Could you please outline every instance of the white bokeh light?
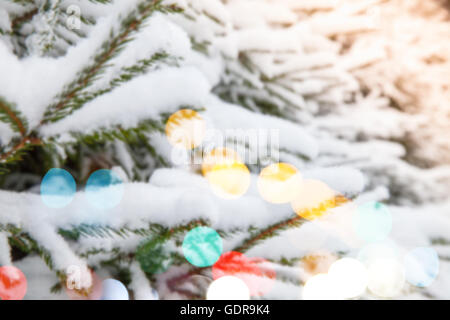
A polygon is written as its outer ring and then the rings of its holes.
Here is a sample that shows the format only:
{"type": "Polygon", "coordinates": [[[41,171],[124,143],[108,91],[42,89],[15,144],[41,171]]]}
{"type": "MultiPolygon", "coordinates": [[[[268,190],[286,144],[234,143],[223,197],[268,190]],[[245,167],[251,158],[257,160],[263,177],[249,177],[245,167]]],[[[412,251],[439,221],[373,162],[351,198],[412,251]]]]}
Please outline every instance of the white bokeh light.
{"type": "Polygon", "coordinates": [[[303,288],[302,295],[303,300],[340,300],[344,298],[340,293],[332,278],[327,274],[317,274],[309,279],[306,283],[303,288]]]}
{"type": "Polygon", "coordinates": [[[224,276],[212,282],[208,289],[207,294],[207,300],[250,300],[250,291],[248,287],[244,281],[236,277],[232,276],[224,276]]]}
{"type": "Polygon", "coordinates": [[[389,258],[380,258],[371,263],[368,269],[368,287],[371,292],[379,297],[392,298],[399,295],[405,283],[405,273],[403,265],[397,259],[389,258]]]}
{"type": "Polygon", "coordinates": [[[332,283],[336,288],[339,292],[342,297],[346,299],[349,299],[357,297],[361,295],[365,292],[367,286],[368,280],[367,269],[362,263],[355,259],[351,258],[344,258],[334,262],[330,267],[328,274],[331,279],[332,283]]]}

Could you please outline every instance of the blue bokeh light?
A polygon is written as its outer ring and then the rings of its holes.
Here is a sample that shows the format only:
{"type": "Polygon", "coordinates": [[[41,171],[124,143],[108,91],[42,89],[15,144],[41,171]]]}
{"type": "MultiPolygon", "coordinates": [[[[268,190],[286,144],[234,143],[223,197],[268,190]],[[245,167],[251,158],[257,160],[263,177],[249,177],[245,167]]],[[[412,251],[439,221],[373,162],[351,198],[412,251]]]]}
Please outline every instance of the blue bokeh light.
{"type": "Polygon", "coordinates": [[[124,285],[119,281],[114,279],[107,279],[102,282],[102,295],[101,300],[129,300],[129,296],[128,291],[124,285]]]}
{"type": "Polygon", "coordinates": [[[101,210],[105,210],[114,208],[121,202],[124,192],[124,186],[119,176],[111,170],[101,169],[92,173],[89,178],[86,185],[86,196],[90,204],[94,207],[101,210]]]}
{"type": "Polygon", "coordinates": [[[70,204],[74,197],[76,192],[76,183],[74,179],[71,174],[67,171],[63,169],[57,168],[53,168],[48,171],[44,177],[41,182],[40,191],[42,200],[45,205],[51,208],[62,208],[70,204]]]}
{"type": "Polygon", "coordinates": [[[407,281],[413,285],[419,287],[427,287],[432,284],[438,275],[439,271],[439,257],[437,253],[434,249],[426,247],[419,247],[410,251],[404,258],[404,262],[406,277],[407,281]]]}

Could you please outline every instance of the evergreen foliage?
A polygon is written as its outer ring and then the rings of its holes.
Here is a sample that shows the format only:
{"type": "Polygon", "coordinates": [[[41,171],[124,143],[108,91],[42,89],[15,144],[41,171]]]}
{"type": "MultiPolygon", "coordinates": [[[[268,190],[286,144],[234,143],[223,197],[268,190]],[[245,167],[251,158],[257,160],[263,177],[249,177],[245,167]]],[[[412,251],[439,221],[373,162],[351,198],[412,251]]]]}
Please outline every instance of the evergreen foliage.
{"type": "MultiPolygon", "coordinates": [[[[179,167],[171,161],[164,135],[165,123],[172,112],[186,108],[202,111],[221,129],[248,122],[248,128],[281,126],[280,160],[294,164],[310,178],[324,179],[338,192],[336,207],[327,211],[338,214],[354,202],[366,198],[398,204],[436,200],[429,190],[437,188],[436,173],[420,169],[405,161],[404,148],[394,141],[402,141],[408,131],[384,123],[374,130],[364,126],[370,118],[358,123],[358,115],[380,119],[394,118],[404,124],[405,115],[396,110],[393,101],[376,90],[364,92],[364,88],[340,59],[341,47],[333,38],[298,23],[295,9],[288,10],[287,21],[278,21],[267,12],[269,23],[262,26],[233,21],[225,12],[234,10],[231,2],[214,0],[194,1],[134,0],[126,4],[108,0],[78,0],[81,26],[76,29],[68,29],[71,0],[9,0],[0,6],[0,19],[5,13],[9,23],[0,23],[0,68],[6,68],[8,61],[20,63],[59,63],[64,60],[68,65],[67,76],[59,78],[49,71],[49,79],[55,83],[55,89],[48,101],[38,99],[35,105],[0,88],[0,203],[0,233],[8,238],[7,247],[0,247],[14,263],[37,253],[60,281],[47,289],[56,294],[60,293],[66,279],[65,268],[74,264],[86,265],[93,269],[106,270],[133,290],[136,298],[146,298],[137,294],[135,280],[142,271],[149,282],[142,287],[157,287],[164,297],[204,298],[205,292],[196,292],[181,285],[195,275],[209,275],[210,269],[195,269],[184,260],[181,245],[184,235],[195,226],[213,225],[226,242],[228,251],[250,252],[254,249],[270,247],[270,241],[301,229],[308,221],[285,208],[264,207],[251,197],[231,205],[218,201],[216,206],[190,199],[186,189],[197,183],[198,169],[194,164],[179,167]],[[127,187],[143,189],[153,200],[143,199],[137,195],[134,203],[130,200],[130,217],[126,212],[116,213],[111,223],[81,222],[83,207],[67,210],[68,220],[53,218],[39,220],[39,215],[47,217],[36,203],[39,182],[47,171],[55,167],[65,168],[76,178],[80,198],[89,175],[99,168],[112,169],[121,174],[127,187]],[[271,212],[262,218],[247,219],[241,224],[226,223],[215,225],[214,210],[223,216],[229,211],[239,211],[242,215],[271,212]],[[128,105],[142,98],[156,97],[133,118],[130,105],[111,106],[110,112],[105,114],[105,105],[121,95],[128,105]],[[203,106],[185,92],[190,89],[170,87],[174,83],[189,84],[200,92],[206,77],[211,82],[203,106]],[[157,100],[161,95],[172,96],[177,105],[157,100]],[[188,210],[198,210],[198,217],[182,216],[188,210]],[[145,34],[154,45],[138,39],[145,34]],[[239,44],[231,50],[233,37],[237,37],[239,44]],[[188,41],[185,49],[176,41],[188,41]],[[368,177],[364,184],[360,170],[368,177]],[[246,212],[253,203],[255,212],[246,212]],[[135,92],[141,96],[123,96],[135,92]],[[146,88],[147,82],[157,86],[146,88]],[[151,206],[153,201],[163,204],[151,206]],[[149,25],[158,29],[154,33],[149,25]]],[[[298,287],[304,280],[294,275],[304,251],[291,255],[275,257],[269,255],[268,259],[281,268],[276,280],[298,287]]],[[[262,158],[248,165],[254,175],[262,169],[262,158]]],[[[449,242],[444,238],[435,238],[434,244],[449,242]]],[[[248,151],[256,146],[239,142],[248,151]]]]}

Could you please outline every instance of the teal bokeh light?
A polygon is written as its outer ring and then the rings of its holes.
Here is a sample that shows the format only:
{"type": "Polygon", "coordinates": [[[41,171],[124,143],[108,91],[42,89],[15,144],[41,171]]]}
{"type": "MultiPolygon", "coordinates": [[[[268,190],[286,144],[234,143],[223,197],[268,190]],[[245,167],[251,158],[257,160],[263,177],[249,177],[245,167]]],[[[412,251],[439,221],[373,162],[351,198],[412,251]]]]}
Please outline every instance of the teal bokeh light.
{"type": "Polygon", "coordinates": [[[197,227],[188,232],[188,233],[184,239],[182,247],[185,258],[193,265],[197,267],[206,267],[211,266],[218,260],[222,253],[223,247],[222,240],[219,234],[215,230],[208,227],[197,227]]]}
{"type": "Polygon", "coordinates": [[[124,191],[124,187],[122,181],[118,175],[112,171],[106,169],[102,169],[96,171],[90,175],[86,185],[86,196],[90,204],[94,207],[98,209],[103,210],[111,209],[115,207],[121,202],[123,195],[124,191]]]}
{"type": "Polygon", "coordinates": [[[439,258],[437,253],[434,249],[425,247],[419,247],[410,251],[404,258],[405,273],[407,281],[413,285],[419,287],[427,287],[432,284],[438,275],[439,271],[439,258]]]}
{"type": "Polygon", "coordinates": [[[356,233],[361,239],[367,242],[382,241],[386,239],[392,228],[392,217],[390,211],[386,206],[378,202],[369,202],[358,207],[353,216],[353,226],[356,233]]]}
{"type": "Polygon", "coordinates": [[[74,179],[70,173],[66,170],[57,168],[53,168],[48,171],[44,177],[41,182],[40,191],[42,200],[45,205],[51,208],[62,208],[68,205],[73,199],[76,192],[76,183],[74,179]]]}

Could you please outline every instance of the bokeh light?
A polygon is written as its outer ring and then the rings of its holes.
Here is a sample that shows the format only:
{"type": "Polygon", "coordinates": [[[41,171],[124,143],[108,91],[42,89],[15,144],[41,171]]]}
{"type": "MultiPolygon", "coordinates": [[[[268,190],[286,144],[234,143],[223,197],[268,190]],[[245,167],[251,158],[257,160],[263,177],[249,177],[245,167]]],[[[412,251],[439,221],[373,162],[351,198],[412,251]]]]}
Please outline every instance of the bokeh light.
{"type": "Polygon", "coordinates": [[[119,281],[114,279],[107,279],[102,282],[103,291],[102,295],[101,300],[128,300],[129,296],[127,288],[119,281]]]}
{"type": "Polygon", "coordinates": [[[392,217],[388,208],[384,205],[378,202],[370,202],[358,207],[353,216],[353,226],[356,233],[361,239],[368,242],[381,241],[387,238],[392,228],[392,217]]]}
{"type": "Polygon", "coordinates": [[[271,203],[279,204],[291,202],[301,190],[302,180],[301,175],[295,167],[286,163],[275,163],[277,164],[272,164],[262,170],[258,178],[257,187],[262,198],[271,203]]]}
{"type": "Polygon", "coordinates": [[[342,258],[333,263],[329,269],[328,274],[331,278],[332,283],[336,286],[336,290],[339,290],[342,297],[346,299],[356,298],[364,293],[367,287],[368,281],[368,276],[366,268],[362,263],[355,259],[351,258],[342,258]]]}
{"type": "Polygon", "coordinates": [[[246,193],[251,183],[250,173],[246,165],[240,162],[236,162],[230,163],[225,163],[215,164],[207,175],[207,179],[214,193],[218,196],[225,199],[235,199],[240,197],[246,193]]]}
{"type": "Polygon", "coordinates": [[[239,278],[245,282],[250,291],[250,296],[262,296],[270,292],[274,284],[276,277],[276,273],[269,262],[262,258],[254,258],[256,257],[249,258],[239,252],[232,251],[222,254],[218,261],[213,265],[212,270],[213,279],[218,279],[224,276],[234,276],[239,278]]]}
{"type": "Polygon", "coordinates": [[[184,239],[182,246],[183,253],[186,259],[193,265],[197,267],[205,267],[212,266],[219,258],[222,253],[223,246],[221,237],[214,229],[207,227],[196,227],[188,232],[184,239]]]}
{"type": "Polygon", "coordinates": [[[327,274],[318,274],[308,279],[303,288],[302,293],[302,300],[338,300],[343,298],[339,292],[338,288],[334,284],[332,278],[327,274]]]}
{"type": "Polygon", "coordinates": [[[67,171],[63,169],[57,168],[53,168],[48,171],[44,177],[41,183],[40,190],[42,200],[45,205],[51,208],[62,208],[70,204],[74,197],[76,192],[76,183],[74,179],[71,174],[67,171]]]}
{"type": "Polygon", "coordinates": [[[114,208],[121,202],[124,192],[124,186],[119,176],[111,170],[101,169],[92,173],[89,178],[86,185],[86,196],[90,204],[94,207],[101,210],[105,210],[114,208]]]}
{"type": "Polygon", "coordinates": [[[200,145],[203,141],[206,130],[206,125],[204,120],[196,111],[189,109],[182,109],[172,114],[167,121],[165,129],[166,135],[171,145],[187,149],[192,149],[200,145]]]}
{"type": "Polygon", "coordinates": [[[300,216],[309,220],[314,220],[325,214],[328,209],[333,208],[348,201],[345,197],[340,196],[323,182],[316,180],[308,179],[303,181],[300,191],[291,202],[291,205],[294,211],[300,216]]]}
{"type": "Polygon", "coordinates": [[[439,271],[439,257],[437,253],[434,249],[426,247],[419,247],[412,250],[405,255],[404,260],[405,272],[407,281],[413,285],[419,287],[427,287],[432,284],[438,275],[439,271]]]}
{"type": "Polygon", "coordinates": [[[259,274],[254,275],[250,275],[245,281],[249,287],[251,292],[251,296],[263,296],[267,294],[271,291],[275,284],[276,278],[276,272],[271,262],[263,258],[255,257],[251,257],[250,260],[258,266],[259,274]]]}
{"type": "Polygon", "coordinates": [[[215,165],[219,164],[225,164],[242,163],[241,159],[239,155],[235,150],[228,148],[215,148],[210,152],[205,155],[202,160],[202,173],[205,177],[211,172],[215,165]]]}
{"type": "Polygon", "coordinates": [[[309,254],[302,258],[301,262],[301,266],[305,272],[308,277],[323,273],[323,274],[327,273],[331,265],[337,260],[337,256],[332,253],[325,251],[321,252],[317,252],[309,254]]]}
{"type": "Polygon", "coordinates": [[[0,300],[22,300],[27,292],[27,280],[25,276],[21,270],[13,266],[2,266],[0,269],[0,300]]]}
{"type": "Polygon", "coordinates": [[[207,300],[250,300],[250,293],[249,289],[244,281],[237,277],[231,276],[224,276],[212,282],[208,289],[206,296],[207,300]]]}
{"type": "Polygon", "coordinates": [[[380,297],[387,298],[393,298],[400,294],[405,282],[405,274],[403,265],[397,259],[387,258],[381,258],[371,262],[368,268],[368,289],[374,294],[380,297]]]}

